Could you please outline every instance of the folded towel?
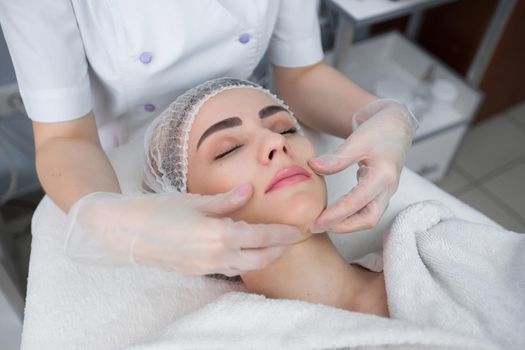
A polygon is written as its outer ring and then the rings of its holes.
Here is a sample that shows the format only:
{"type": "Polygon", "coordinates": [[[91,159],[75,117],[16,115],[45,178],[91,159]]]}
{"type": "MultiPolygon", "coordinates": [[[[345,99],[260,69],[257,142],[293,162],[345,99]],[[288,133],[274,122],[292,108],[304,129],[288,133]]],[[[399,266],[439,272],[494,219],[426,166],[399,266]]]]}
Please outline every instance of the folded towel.
{"type": "Polygon", "coordinates": [[[259,295],[236,292],[232,292],[225,295],[218,300],[191,314],[178,320],[162,332],[127,349],[133,350],[214,349],[393,349],[471,349],[482,350],[495,348],[482,341],[453,332],[444,331],[434,327],[427,327],[407,322],[347,311],[322,305],[299,301],[267,299],[259,295]]]}
{"type": "Polygon", "coordinates": [[[525,234],[520,234],[489,225],[478,224],[458,219],[443,205],[434,201],[427,201],[409,206],[397,216],[384,244],[384,268],[388,297],[389,310],[394,317],[479,338],[498,345],[501,349],[525,349],[525,234]]]}

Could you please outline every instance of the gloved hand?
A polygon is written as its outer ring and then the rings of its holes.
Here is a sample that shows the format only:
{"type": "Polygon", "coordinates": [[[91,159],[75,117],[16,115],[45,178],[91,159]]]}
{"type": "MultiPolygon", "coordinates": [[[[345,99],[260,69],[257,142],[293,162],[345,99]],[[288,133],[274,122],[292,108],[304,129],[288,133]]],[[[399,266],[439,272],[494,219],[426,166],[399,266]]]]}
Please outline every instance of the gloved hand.
{"type": "Polygon", "coordinates": [[[340,198],[331,206],[322,212],[310,228],[312,232],[316,233],[328,230],[334,232],[348,232],[368,229],[375,226],[385,211],[391,197],[397,189],[402,168],[404,164],[406,155],[411,145],[413,135],[417,126],[417,121],[410,111],[402,104],[392,99],[378,99],[360,109],[352,117],[353,132],[333,153],[324,155],[311,159],[309,163],[313,170],[322,175],[332,174],[340,171],[355,163],[359,165],[357,176],[358,184],[347,194],[340,198]]]}
{"type": "Polygon", "coordinates": [[[130,195],[99,192],[90,194],[79,200],[70,210],[68,215],[69,227],[65,244],[66,254],[73,258],[114,265],[136,264],[153,266],[177,271],[187,275],[197,275],[219,273],[229,276],[234,276],[246,271],[260,269],[278,257],[300,237],[300,231],[293,226],[281,225],[248,224],[244,222],[235,222],[228,218],[220,218],[245,205],[253,193],[251,185],[247,184],[236,188],[229,192],[212,196],[205,196],[183,193],[146,194],[130,195]]]}

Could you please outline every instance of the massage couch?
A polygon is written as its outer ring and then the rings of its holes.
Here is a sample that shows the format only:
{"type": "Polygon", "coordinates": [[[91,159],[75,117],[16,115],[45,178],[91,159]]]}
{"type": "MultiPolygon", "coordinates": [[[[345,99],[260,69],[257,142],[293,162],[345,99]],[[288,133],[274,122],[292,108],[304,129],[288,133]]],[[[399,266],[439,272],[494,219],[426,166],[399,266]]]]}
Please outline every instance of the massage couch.
{"type": "MultiPolygon", "coordinates": [[[[256,338],[258,333],[262,339],[251,343],[254,349],[265,343],[268,348],[305,348],[303,341],[293,338],[307,333],[311,347],[323,347],[323,336],[330,334],[330,341],[348,333],[337,328],[349,312],[328,307],[297,301],[282,303],[278,300],[270,300],[258,295],[248,295],[241,283],[198,277],[183,276],[175,272],[163,271],[152,268],[127,266],[115,267],[87,264],[73,261],[64,255],[63,244],[66,231],[66,216],[46,195],[39,205],[34,215],[32,225],[32,244],[21,349],[165,349],[188,349],[206,347],[191,342],[202,337],[217,337],[217,348],[227,335],[213,332],[221,323],[199,321],[203,329],[193,326],[182,334],[193,333],[186,339],[180,336],[176,346],[166,340],[166,328],[175,323],[179,333],[183,332],[184,324],[197,311],[224,313],[225,317],[236,317],[234,308],[221,310],[212,302],[224,297],[240,306],[250,298],[257,305],[273,303],[276,312],[274,320],[264,324],[263,319],[251,321],[260,330],[252,334],[247,330],[227,337],[239,338],[238,346],[229,345],[233,348],[245,348],[243,336],[256,338]],[[285,320],[297,328],[290,334],[279,334],[279,329],[271,328],[293,308],[318,314],[317,323],[305,325],[300,312],[296,318],[285,320]],[[272,329],[270,336],[262,328],[272,329]],[[327,317],[323,318],[325,308],[327,317]]],[[[381,249],[383,236],[390,226],[396,214],[412,203],[432,199],[442,202],[457,216],[467,220],[500,227],[488,218],[405,167],[402,173],[398,190],[378,225],[372,230],[348,234],[330,234],[339,251],[350,262],[381,249]]],[[[404,349],[419,348],[415,335],[422,331],[415,326],[404,324],[370,315],[364,322],[349,322],[353,330],[377,322],[388,329],[390,340],[375,343],[364,327],[354,338],[355,348],[370,349],[397,348],[404,349]],[[400,333],[404,335],[401,342],[395,342],[400,333]]],[[[124,194],[140,192],[143,147],[141,139],[108,152],[124,194]]],[[[327,178],[329,204],[355,186],[356,166],[327,178]]],[[[305,130],[320,155],[334,148],[342,141],[334,137],[305,130]]],[[[448,336],[437,330],[423,330],[431,333],[430,337],[444,339],[448,336]]],[[[257,310],[252,310],[242,317],[252,317],[257,314],[257,310]]],[[[425,349],[448,348],[426,344],[425,349]]]]}

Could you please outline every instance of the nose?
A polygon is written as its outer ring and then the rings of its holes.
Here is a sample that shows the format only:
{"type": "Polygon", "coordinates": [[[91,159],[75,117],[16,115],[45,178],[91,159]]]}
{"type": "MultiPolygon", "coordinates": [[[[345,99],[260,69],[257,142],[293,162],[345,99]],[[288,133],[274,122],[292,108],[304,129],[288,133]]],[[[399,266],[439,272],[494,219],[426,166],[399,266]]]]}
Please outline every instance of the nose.
{"type": "Polygon", "coordinates": [[[268,131],[263,138],[260,156],[260,162],[264,165],[270,164],[274,160],[282,156],[290,156],[290,148],[287,143],[287,139],[283,135],[268,131]]]}

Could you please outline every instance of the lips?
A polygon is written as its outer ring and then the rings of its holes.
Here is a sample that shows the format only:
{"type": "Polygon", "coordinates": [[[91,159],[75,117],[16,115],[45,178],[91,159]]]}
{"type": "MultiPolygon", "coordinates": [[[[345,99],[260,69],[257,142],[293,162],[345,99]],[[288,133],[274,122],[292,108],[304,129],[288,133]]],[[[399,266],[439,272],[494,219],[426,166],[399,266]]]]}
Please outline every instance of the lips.
{"type": "Polygon", "coordinates": [[[286,167],[278,171],[275,175],[271,180],[266,188],[265,193],[271,192],[283,187],[291,185],[296,183],[305,181],[310,179],[311,175],[303,168],[299,166],[292,166],[286,167]]]}

